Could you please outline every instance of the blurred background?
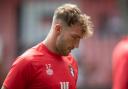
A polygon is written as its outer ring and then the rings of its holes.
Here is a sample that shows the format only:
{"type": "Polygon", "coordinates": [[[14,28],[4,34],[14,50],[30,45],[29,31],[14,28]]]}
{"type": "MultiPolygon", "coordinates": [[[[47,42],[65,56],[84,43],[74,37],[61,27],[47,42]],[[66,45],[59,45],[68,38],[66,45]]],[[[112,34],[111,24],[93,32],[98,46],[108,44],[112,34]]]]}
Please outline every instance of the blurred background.
{"type": "Polygon", "coordinates": [[[87,39],[83,39],[81,40],[79,49],[74,50],[72,53],[76,58],[79,66],[79,76],[77,86],[78,84],[78,89],[111,89],[112,83],[112,53],[113,49],[119,40],[128,33],[128,24],[127,26],[128,20],[128,1],[126,0],[0,0],[0,86],[1,86],[11,66],[11,65],[17,56],[21,55],[25,50],[37,44],[37,43],[43,41],[50,29],[53,13],[56,8],[60,5],[64,4],[65,3],[72,3],[76,4],[80,7],[82,11],[91,17],[94,24],[94,30],[95,30],[94,34],[91,38],[87,39]]]}

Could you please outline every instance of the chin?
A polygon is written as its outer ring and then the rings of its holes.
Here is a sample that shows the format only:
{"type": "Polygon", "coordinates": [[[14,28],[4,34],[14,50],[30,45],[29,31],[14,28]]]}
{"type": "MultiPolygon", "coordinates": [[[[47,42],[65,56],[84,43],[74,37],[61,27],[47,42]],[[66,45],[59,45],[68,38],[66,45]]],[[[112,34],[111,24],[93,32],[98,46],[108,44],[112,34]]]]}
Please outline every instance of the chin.
{"type": "Polygon", "coordinates": [[[70,53],[64,53],[61,55],[66,56],[70,55],[68,54],[70,53]]]}
{"type": "Polygon", "coordinates": [[[66,55],[62,55],[64,56],[68,56],[68,54],[64,54],[66,55]]]}
{"type": "Polygon", "coordinates": [[[60,55],[64,56],[68,56],[70,52],[66,51],[61,51],[60,55]]]}

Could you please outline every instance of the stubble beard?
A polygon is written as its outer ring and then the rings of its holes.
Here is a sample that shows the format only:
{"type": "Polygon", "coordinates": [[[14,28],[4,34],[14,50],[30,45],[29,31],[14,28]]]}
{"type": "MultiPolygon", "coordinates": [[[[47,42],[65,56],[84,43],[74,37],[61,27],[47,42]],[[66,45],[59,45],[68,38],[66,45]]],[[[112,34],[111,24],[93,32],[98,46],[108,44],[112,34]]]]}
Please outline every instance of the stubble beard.
{"type": "Polygon", "coordinates": [[[59,54],[59,55],[63,56],[67,56],[68,54],[65,48],[65,45],[63,39],[62,41],[61,39],[60,44],[59,43],[57,48],[56,46],[56,49],[59,54]]]}

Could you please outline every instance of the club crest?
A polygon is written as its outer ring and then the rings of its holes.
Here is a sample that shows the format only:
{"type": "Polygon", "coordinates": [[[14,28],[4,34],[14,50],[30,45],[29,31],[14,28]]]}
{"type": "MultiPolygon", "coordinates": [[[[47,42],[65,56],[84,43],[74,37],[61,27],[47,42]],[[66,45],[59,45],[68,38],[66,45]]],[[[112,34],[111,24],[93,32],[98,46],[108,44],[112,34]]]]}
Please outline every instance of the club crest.
{"type": "Polygon", "coordinates": [[[71,64],[70,63],[69,68],[70,72],[73,77],[75,76],[74,71],[74,70],[71,64]]]}
{"type": "Polygon", "coordinates": [[[53,70],[51,64],[45,64],[46,68],[46,74],[51,76],[52,74],[53,76],[53,70]]]}

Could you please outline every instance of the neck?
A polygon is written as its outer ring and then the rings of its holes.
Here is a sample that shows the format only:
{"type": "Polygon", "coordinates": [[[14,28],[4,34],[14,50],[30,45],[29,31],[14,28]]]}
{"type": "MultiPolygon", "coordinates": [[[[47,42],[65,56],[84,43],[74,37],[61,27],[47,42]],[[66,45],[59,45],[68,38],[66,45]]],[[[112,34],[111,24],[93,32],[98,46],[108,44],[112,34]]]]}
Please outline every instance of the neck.
{"type": "Polygon", "coordinates": [[[51,52],[56,53],[57,53],[55,49],[55,40],[54,36],[51,36],[54,34],[49,34],[43,42],[44,44],[51,52]]]}

